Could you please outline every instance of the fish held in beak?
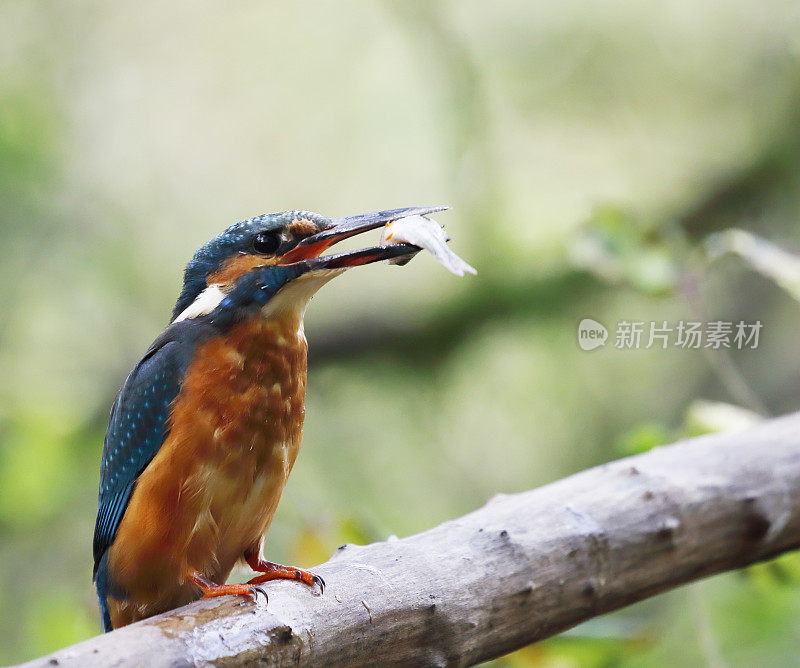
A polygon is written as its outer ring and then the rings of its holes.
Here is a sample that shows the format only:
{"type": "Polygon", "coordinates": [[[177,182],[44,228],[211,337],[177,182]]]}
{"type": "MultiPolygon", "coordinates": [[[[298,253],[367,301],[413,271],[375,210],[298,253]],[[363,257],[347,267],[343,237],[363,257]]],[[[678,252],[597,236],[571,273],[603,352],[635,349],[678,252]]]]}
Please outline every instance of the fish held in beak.
{"type": "Polygon", "coordinates": [[[345,268],[364,265],[383,260],[400,265],[405,264],[422,250],[427,250],[447,269],[460,277],[467,273],[476,273],[475,269],[451,251],[447,245],[448,238],[440,225],[425,216],[431,213],[444,210],[448,207],[432,207],[413,207],[375,212],[332,220],[330,226],[302,240],[281,258],[281,264],[304,264],[308,271],[345,268]],[[379,245],[333,255],[321,255],[329,248],[340,241],[377,228],[383,228],[379,245]]]}
{"type": "MultiPolygon", "coordinates": [[[[476,269],[470,265],[451,250],[447,244],[449,240],[443,227],[429,218],[419,215],[413,215],[390,222],[384,226],[381,238],[381,245],[409,244],[428,251],[445,269],[458,276],[462,276],[466,273],[477,274],[476,269]]],[[[389,261],[398,264],[408,262],[402,258],[398,258],[389,261]]]]}

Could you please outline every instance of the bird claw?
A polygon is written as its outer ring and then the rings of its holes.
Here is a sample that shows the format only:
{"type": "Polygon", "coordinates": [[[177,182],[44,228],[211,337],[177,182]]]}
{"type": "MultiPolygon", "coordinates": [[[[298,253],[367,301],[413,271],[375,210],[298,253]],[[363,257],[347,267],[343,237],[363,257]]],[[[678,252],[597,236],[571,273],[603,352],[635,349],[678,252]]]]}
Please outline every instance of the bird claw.
{"type": "Polygon", "coordinates": [[[304,573],[297,568],[294,572],[295,579],[299,581],[304,583],[313,585],[315,584],[319,586],[321,594],[324,594],[325,584],[326,584],[324,580],[321,576],[308,572],[305,573],[306,577],[310,577],[311,583],[307,583],[303,578],[304,573]]]}
{"type": "Polygon", "coordinates": [[[263,594],[265,600],[265,604],[268,604],[269,600],[267,592],[260,586],[252,586],[252,590],[254,595],[254,602],[257,603],[259,594],[263,594]]]}
{"type": "Polygon", "coordinates": [[[320,589],[320,593],[324,593],[325,586],[325,582],[323,578],[311,572],[292,566],[286,566],[246,556],[246,560],[253,570],[259,573],[248,582],[249,585],[260,585],[273,580],[293,580],[304,584],[313,588],[316,584],[320,589]]]}

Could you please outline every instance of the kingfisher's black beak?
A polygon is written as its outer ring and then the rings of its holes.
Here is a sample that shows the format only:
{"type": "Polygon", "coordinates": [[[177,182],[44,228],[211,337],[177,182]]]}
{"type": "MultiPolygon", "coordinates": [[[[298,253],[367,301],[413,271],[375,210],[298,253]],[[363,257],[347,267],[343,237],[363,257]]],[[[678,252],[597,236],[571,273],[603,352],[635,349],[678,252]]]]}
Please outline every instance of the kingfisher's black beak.
{"type": "Polygon", "coordinates": [[[332,219],[329,227],[300,241],[297,245],[281,257],[281,265],[305,261],[309,270],[342,268],[362,265],[393,258],[413,257],[420,249],[410,244],[380,245],[334,255],[322,256],[320,255],[336,243],[364,232],[380,228],[389,223],[398,219],[416,215],[422,216],[449,209],[448,206],[410,207],[373,212],[342,218],[332,219]]]}

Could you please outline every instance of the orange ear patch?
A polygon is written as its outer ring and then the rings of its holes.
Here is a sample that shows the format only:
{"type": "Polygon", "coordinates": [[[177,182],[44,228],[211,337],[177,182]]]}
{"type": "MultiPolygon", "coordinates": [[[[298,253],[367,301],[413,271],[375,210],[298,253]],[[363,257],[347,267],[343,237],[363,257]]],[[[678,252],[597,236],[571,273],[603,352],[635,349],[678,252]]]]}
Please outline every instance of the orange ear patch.
{"type": "Polygon", "coordinates": [[[265,258],[261,255],[237,255],[225,260],[219,270],[209,275],[207,279],[207,285],[215,284],[230,285],[234,284],[241,276],[258,267],[277,264],[273,258],[265,258]]]}
{"type": "Polygon", "coordinates": [[[286,226],[287,231],[294,236],[299,237],[304,237],[319,232],[320,230],[319,226],[315,223],[307,219],[295,219],[286,226]]]}

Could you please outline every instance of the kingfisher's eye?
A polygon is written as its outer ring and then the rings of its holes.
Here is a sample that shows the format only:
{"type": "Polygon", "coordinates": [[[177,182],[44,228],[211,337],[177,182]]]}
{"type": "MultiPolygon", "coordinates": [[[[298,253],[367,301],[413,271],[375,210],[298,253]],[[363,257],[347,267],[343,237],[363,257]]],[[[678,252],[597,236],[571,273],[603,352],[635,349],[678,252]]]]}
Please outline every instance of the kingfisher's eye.
{"type": "Polygon", "coordinates": [[[260,254],[274,254],[280,245],[281,241],[280,237],[277,231],[265,231],[259,233],[255,238],[253,242],[253,246],[256,252],[260,254]]]}

